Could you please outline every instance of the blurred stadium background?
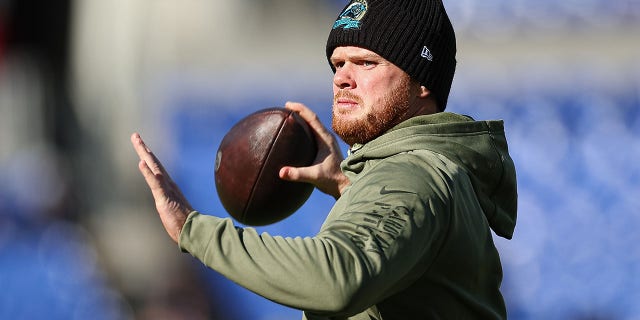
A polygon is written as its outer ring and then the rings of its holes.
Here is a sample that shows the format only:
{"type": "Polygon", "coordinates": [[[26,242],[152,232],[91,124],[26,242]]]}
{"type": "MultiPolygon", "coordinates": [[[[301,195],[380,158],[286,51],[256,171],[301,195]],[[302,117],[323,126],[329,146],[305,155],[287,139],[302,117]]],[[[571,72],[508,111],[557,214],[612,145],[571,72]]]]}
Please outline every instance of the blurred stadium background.
{"type": "MultiPolygon", "coordinates": [[[[95,0],[73,1],[0,0],[0,288],[0,319],[299,319],[301,312],[280,306],[239,288],[180,252],[164,233],[143,180],[138,173],[128,135],[139,130],[198,209],[226,217],[217,200],[213,179],[214,152],[224,133],[239,119],[257,109],[282,105],[289,100],[307,103],[328,123],[331,100],[330,72],[323,52],[327,33],[344,1],[274,0],[183,0],[95,0]]],[[[471,115],[478,119],[503,118],[519,177],[519,221],[513,241],[496,239],[504,264],[504,292],[510,319],[640,319],[640,139],[640,0],[484,0],[444,0],[458,35],[458,69],[447,110],[471,115]]],[[[260,230],[287,236],[314,235],[333,201],[317,191],[299,212],[283,222],[260,230]]]]}

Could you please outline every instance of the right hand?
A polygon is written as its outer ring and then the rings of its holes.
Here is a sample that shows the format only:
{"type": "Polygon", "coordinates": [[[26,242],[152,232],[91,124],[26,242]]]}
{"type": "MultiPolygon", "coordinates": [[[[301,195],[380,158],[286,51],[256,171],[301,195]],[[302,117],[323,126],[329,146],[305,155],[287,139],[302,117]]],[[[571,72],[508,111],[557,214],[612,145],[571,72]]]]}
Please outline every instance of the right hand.
{"type": "Polygon", "coordinates": [[[321,191],[332,196],[337,199],[349,184],[348,178],[344,175],[340,169],[340,164],[344,159],[337,141],[335,137],[321,122],[315,113],[303,104],[294,102],[287,102],[284,107],[298,113],[309,125],[316,137],[316,141],[318,146],[318,153],[312,165],[307,167],[296,167],[286,166],[282,168],[279,173],[280,178],[289,181],[310,183],[314,185],[321,191]]]}

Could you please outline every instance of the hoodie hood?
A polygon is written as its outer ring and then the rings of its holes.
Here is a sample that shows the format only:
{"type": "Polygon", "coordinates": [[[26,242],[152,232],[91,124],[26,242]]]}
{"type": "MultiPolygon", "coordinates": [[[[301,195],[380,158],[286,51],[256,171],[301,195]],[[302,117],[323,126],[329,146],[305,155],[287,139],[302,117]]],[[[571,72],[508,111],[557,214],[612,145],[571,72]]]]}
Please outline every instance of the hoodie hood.
{"type": "Polygon", "coordinates": [[[360,173],[366,160],[386,158],[399,153],[417,150],[427,150],[441,154],[465,169],[469,173],[475,193],[492,230],[498,235],[508,239],[512,238],[517,216],[517,187],[514,163],[508,153],[508,148],[504,132],[504,125],[502,120],[488,121],[475,121],[469,117],[447,112],[442,112],[434,114],[414,117],[401,123],[383,135],[363,145],[353,145],[349,155],[342,164],[342,168],[347,176],[360,173]]]}

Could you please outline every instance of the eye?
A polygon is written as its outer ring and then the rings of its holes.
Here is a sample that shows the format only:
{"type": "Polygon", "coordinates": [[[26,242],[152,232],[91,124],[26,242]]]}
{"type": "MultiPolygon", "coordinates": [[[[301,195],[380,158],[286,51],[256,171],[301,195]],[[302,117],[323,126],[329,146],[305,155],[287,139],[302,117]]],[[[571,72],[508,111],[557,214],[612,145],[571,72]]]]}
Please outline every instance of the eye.
{"type": "Polygon", "coordinates": [[[333,62],[333,65],[335,69],[339,69],[343,67],[344,65],[344,61],[335,61],[337,62],[333,62]]]}
{"type": "Polygon", "coordinates": [[[361,60],[361,65],[366,68],[371,68],[376,66],[378,64],[374,61],[370,60],[363,60],[362,62],[361,60]]]}

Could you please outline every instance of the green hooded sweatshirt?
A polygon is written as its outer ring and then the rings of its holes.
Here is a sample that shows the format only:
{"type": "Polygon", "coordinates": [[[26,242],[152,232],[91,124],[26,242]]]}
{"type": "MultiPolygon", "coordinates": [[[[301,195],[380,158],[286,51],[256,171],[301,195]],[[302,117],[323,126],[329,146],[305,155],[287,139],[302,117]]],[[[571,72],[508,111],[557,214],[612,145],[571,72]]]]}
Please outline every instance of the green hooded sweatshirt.
{"type": "Polygon", "coordinates": [[[515,226],[517,199],[515,169],[508,152],[502,121],[475,121],[465,116],[444,112],[409,119],[381,136],[363,145],[354,145],[340,167],[350,180],[350,184],[336,202],[316,236],[291,238],[259,234],[252,228],[235,228],[233,221],[193,212],[187,219],[180,236],[180,247],[213,269],[242,286],[277,303],[304,310],[303,319],[385,319],[506,319],[506,309],[500,290],[502,271],[499,255],[493,241],[491,231],[510,240],[515,226]]]}

